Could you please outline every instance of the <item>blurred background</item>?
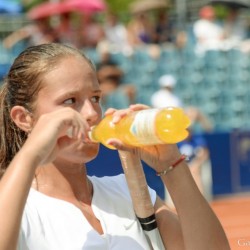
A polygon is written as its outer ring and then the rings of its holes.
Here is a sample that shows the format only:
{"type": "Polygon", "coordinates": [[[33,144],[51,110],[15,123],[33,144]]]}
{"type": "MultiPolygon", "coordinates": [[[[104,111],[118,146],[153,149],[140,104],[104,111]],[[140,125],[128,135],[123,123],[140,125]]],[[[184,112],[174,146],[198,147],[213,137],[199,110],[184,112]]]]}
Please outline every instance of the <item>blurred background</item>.
{"type": "MultiPolygon", "coordinates": [[[[224,197],[241,196],[247,197],[250,190],[250,0],[87,0],[0,0],[0,83],[2,83],[12,62],[19,53],[29,46],[52,42],[60,42],[79,48],[94,62],[103,93],[102,107],[104,112],[108,107],[123,108],[132,103],[143,103],[154,107],[177,105],[187,110],[193,123],[190,129],[190,138],[179,146],[182,152],[190,156],[190,167],[197,183],[205,197],[212,203],[224,197]],[[178,104],[165,104],[164,100],[178,98],[178,104]],[[155,100],[162,100],[162,103],[153,101],[153,94],[161,93],[155,100]],[[171,82],[163,82],[159,79],[172,79],[171,82]]],[[[89,163],[89,175],[112,175],[122,172],[121,167],[114,168],[114,164],[120,166],[117,152],[101,147],[100,154],[95,161],[89,163]]],[[[144,164],[148,182],[167,202],[169,197],[158,177],[144,164]]],[[[239,234],[233,243],[238,246],[237,239],[245,235],[239,234]]]]}
{"type": "Polygon", "coordinates": [[[158,79],[163,75],[172,75],[177,81],[173,92],[181,99],[183,107],[193,106],[209,118],[213,128],[208,130],[195,127],[194,132],[203,132],[206,138],[212,164],[213,190],[213,195],[217,195],[235,192],[250,191],[250,67],[250,5],[249,0],[202,0],[177,0],[173,1],[159,0],[123,0],[118,1],[106,0],[67,0],[63,1],[21,0],[0,0],[0,80],[2,81],[15,57],[24,49],[29,46],[53,41],[67,43],[80,49],[89,56],[96,65],[101,84],[104,92],[103,105],[104,110],[111,106],[121,108],[136,102],[152,105],[151,100],[153,93],[159,90],[158,79]]]}
{"type": "MultiPolygon", "coordinates": [[[[192,137],[185,146],[181,145],[184,152],[196,160],[189,164],[197,166],[193,168],[194,176],[200,176],[197,180],[202,185],[201,189],[207,199],[211,201],[219,197],[235,194],[247,194],[250,190],[250,0],[100,0],[0,0],[0,82],[2,83],[12,62],[21,51],[29,46],[51,42],[60,42],[79,48],[94,62],[103,93],[102,105],[104,112],[108,107],[123,108],[132,103],[143,103],[151,106],[158,107],[153,101],[152,97],[157,91],[164,95],[173,95],[180,100],[179,105],[185,109],[191,108],[195,110],[192,116],[192,137]],[[172,83],[163,83],[158,80],[163,76],[167,79],[172,79],[172,83]]],[[[90,163],[89,174],[102,175],[121,173],[121,168],[113,169],[114,162],[119,166],[117,153],[101,147],[101,154],[96,160],[90,163]],[[100,169],[99,164],[104,158],[107,163],[106,169],[100,169]]],[[[150,185],[156,189],[159,195],[166,199],[167,195],[160,182],[145,164],[148,181],[150,185]]],[[[164,97],[157,97],[158,101],[162,98],[164,107],[164,97]]]]}

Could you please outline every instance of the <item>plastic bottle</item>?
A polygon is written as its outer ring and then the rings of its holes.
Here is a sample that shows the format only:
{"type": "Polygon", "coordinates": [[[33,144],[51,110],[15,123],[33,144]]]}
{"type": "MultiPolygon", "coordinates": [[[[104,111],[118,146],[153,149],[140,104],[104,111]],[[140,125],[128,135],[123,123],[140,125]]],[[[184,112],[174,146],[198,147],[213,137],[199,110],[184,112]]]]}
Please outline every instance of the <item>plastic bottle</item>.
{"type": "Polygon", "coordinates": [[[190,124],[190,121],[181,108],[173,107],[168,107],[161,109],[149,109],[133,112],[124,117],[116,124],[112,123],[112,115],[107,116],[97,125],[93,127],[90,133],[90,139],[94,141],[99,142],[111,149],[115,149],[106,143],[109,138],[116,138],[128,145],[140,147],[140,146],[162,144],[170,144],[179,142],[185,139],[188,135],[187,129],[190,124]]]}

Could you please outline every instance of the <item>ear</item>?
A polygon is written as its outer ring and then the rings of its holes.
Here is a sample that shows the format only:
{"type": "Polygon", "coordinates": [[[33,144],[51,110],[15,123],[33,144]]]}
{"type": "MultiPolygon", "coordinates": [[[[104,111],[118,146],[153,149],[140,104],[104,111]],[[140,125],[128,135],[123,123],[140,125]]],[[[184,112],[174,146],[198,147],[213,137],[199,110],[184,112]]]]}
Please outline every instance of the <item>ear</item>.
{"type": "Polygon", "coordinates": [[[29,132],[31,131],[32,127],[32,119],[31,115],[24,107],[20,106],[14,106],[11,110],[10,115],[12,119],[16,125],[18,127],[22,130],[28,133],[29,132]]]}

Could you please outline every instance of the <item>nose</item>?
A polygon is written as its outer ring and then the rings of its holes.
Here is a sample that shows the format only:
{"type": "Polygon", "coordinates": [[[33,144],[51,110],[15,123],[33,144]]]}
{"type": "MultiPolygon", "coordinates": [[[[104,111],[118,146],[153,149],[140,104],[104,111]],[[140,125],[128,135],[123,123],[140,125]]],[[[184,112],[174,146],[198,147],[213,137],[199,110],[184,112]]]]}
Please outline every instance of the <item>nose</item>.
{"type": "Polygon", "coordinates": [[[101,109],[98,105],[98,109],[95,104],[94,106],[93,104],[89,99],[85,100],[83,104],[80,112],[86,119],[90,124],[100,119],[101,115],[101,109]]]}

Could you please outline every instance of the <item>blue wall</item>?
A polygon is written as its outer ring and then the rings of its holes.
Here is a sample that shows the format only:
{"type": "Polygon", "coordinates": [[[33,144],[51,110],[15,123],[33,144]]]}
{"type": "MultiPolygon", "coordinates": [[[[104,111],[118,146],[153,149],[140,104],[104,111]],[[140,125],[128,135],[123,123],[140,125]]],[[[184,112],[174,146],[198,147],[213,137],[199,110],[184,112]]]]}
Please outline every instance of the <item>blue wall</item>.
{"type": "MultiPolygon", "coordinates": [[[[112,150],[108,149],[101,145],[99,154],[97,158],[91,162],[87,164],[87,170],[89,175],[104,176],[111,176],[119,174],[123,172],[117,150],[112,150]]],[[[155,171],[154,171],[143,162],[143,165],[148,185],[155,190],[160,197],[164,199],[165,195],[163,183],[159,177],[155,175],[155,171]]]]}
{"type": "MultiPolygon", "coordinates": [[[[206,137],[210,153],[212,169],[212,191],[214,196],[250,191],[250,132],[246,131],[234,131],[232,132],[217,132],[205,135],[206,137]]],[[[117,151],[108,149],[101,145],[100,148],[100,152],[97,158],[91,162],[87,164],[88,175],[104,176],[106,175],[110,176],[122,173],[123,172],[117,151]]],[[[155,172],[144,163],[143,165],[148,185],[154,189],[161,198],[165,198],[164,186],[160,178],[155,175],[155,172]]]]}

